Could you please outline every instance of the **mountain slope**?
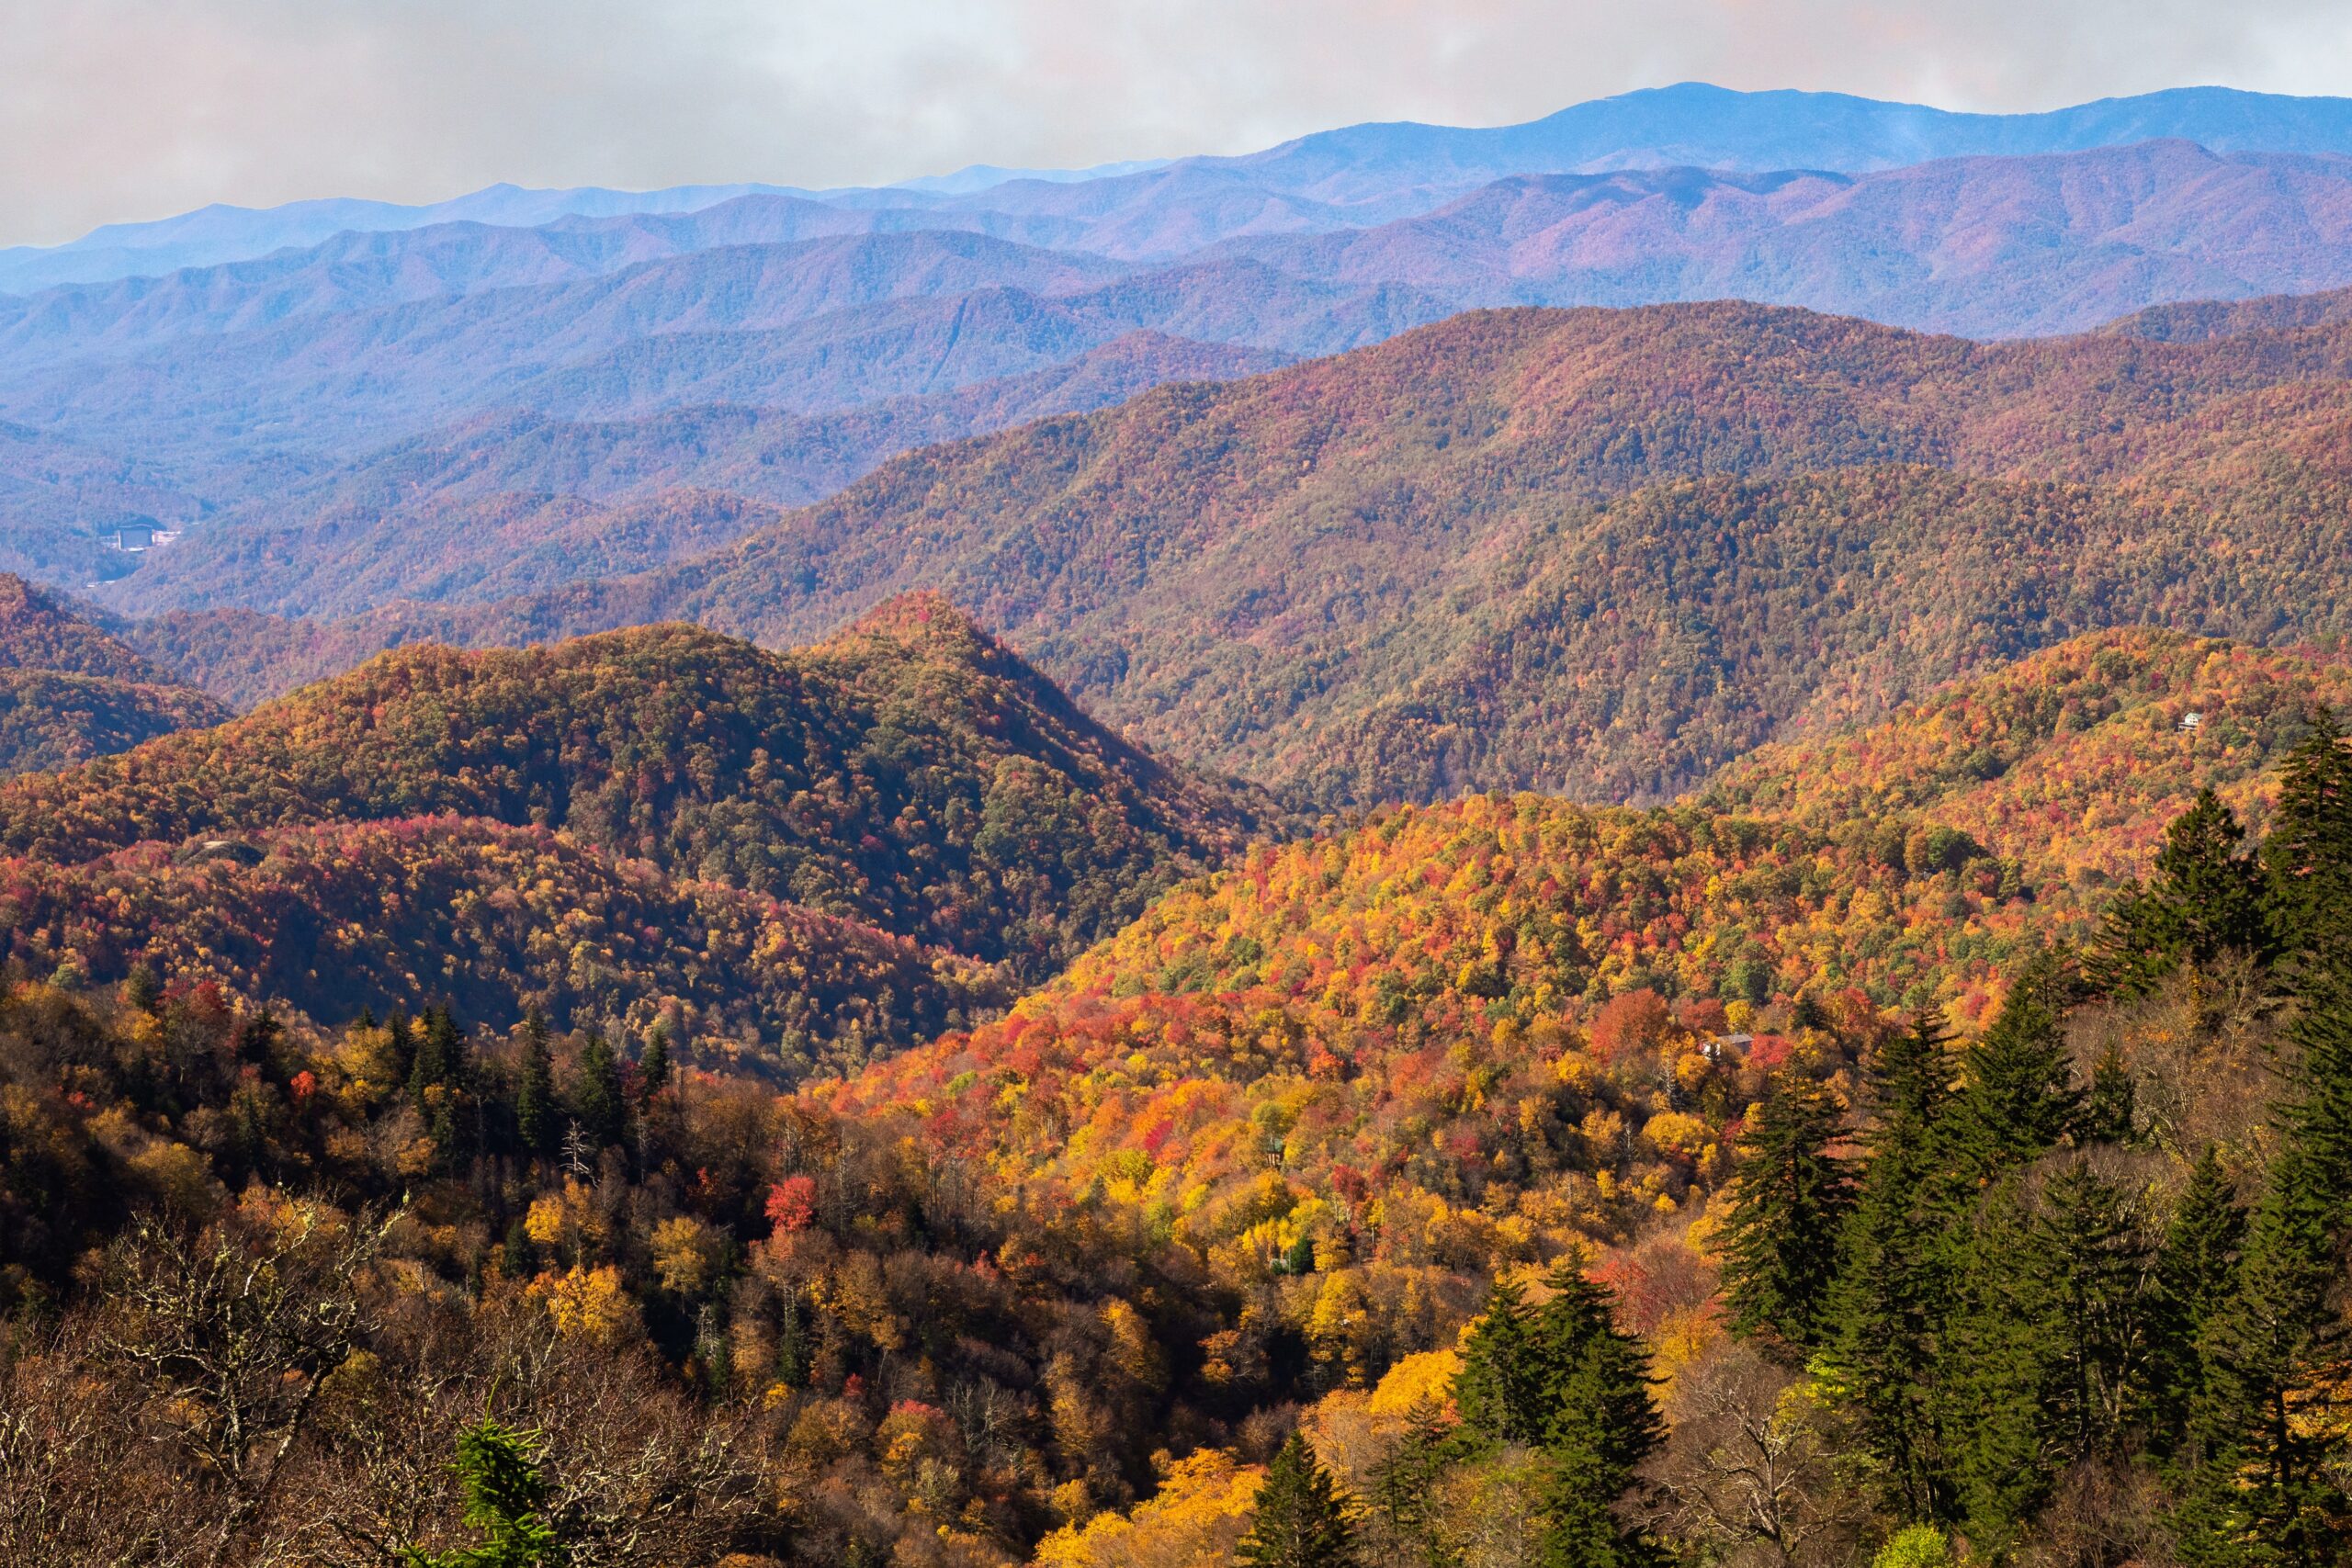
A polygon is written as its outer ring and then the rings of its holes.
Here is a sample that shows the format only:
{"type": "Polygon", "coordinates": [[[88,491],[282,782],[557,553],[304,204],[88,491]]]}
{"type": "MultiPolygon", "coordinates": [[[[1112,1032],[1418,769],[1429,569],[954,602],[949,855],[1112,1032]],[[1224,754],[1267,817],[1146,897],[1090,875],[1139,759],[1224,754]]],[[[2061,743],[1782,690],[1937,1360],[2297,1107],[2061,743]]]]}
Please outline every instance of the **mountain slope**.
{"type": "Polygon", "coordinates": [[[433,646],[403,650],[208,732],[156,740],[127,755],[0,786],[0,848],[44,861],[79,863],[141,842],[229,838],[311,824],[381,821],[442,814],[554,829],[605,855],[652,861],[672,876],[729,884],[1033,973],[1138,909],[1153,890],[1227,852],[1251,818],[1250,807],[1223,788],[1157,763],[1116,741],[944,603],[921,598],[895,604],[821,647],[781,657],[692,627],[659,626],[515,653],[468,654],[433,646]]]}
{"type": "Polygon", "coordinates": [[[2352,705],[2352,665],[2343,649],[2278,649],[2147,627],[2125,627],[2086,635],[1937,692],[1875,724],[1815,739],[1763,746],[1724,767],[1696,797],[1711,807],[1836,826],[1911,815],[1963,831],[1998,854],[2018,858],[2038,879],[2057,885],[2093,872],[2093,883],[2139,873],[2153,854],[2163,828],[2204,788],[2217,789],[2254,826],[2263,821],[2273,766],[2300,738],[2315,708],[2352,705]]]}
{"type": "Polygon", "coordinates": [[[1409,284],[1486,302],[1617,305],[1726,297],[1796,305],[1913,327],[1989,337],[2086,331],[2142,304],[2339,288],[2352,278],[2352,158],[2214,153],[2185,141],[2156,141],[2105,151],[2036,157],[1942,161],[1858,176],[1810,172],[1727,175],[1686,169],[1509,178],[1424,216],[1374,228],[1249,243],[1244,252],[1283,270],[1342,282],[1409,284]]]}
{"type": "Polygon", "coordinates": [[[18,577],[0,573],[0,776],[57,767],[122,750],[171,731],[209,726],[231,716],[217,700],[168,676],[139,653],[18,577]]]}
{"type": "Polygon", "coordinates": [[[362,649],[416,635],[498,643],[679,616],[780,644],[816,635],[891,592],[933,586],[972,604],[1054,674],[1146,743],[1334,798],[1429,797],[1465,787],[1534,786],[1611,798],[1676,793],[1786,725],[1849,723],[1963,672],[2102,626],[2153,620],[2245,637],[2335,634],[2346,597],[2340,511],[2352,489],[2352,339],[2335,327],[2182,346],[2115,336],[1987,345],[1756,306],[1468,315],[1350,355],[1223,387],[1162,389],[1116,409],[900,457],[839,496],[700,562],[480,609],[398,606],[325,637],[362,649]]]}

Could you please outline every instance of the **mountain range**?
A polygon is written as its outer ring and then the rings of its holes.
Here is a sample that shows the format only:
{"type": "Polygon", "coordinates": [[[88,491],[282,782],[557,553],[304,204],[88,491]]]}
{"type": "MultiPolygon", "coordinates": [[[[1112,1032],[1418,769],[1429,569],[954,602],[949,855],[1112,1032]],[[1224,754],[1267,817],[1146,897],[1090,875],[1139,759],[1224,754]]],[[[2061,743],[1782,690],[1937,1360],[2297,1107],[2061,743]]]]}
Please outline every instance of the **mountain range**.
{"type": "Polygon", "coordinates": [[[2340,540],[2352,344],[2341,323],[2170,343],[2127,332],[1990,345],[1780,308],[1700,305],[1470,313],[1351,354],[1226,385],[1163,388],[1117,406],[899,457],[825,502],[782,514],[714,553],[631,575],[473,605],[407,602],[323,625],[265,619],[265,577],[302,580],[309,532],[211,533],[168,561],[214,608],[146,620],[130,635],[222,696],[242,702],[418,637],[503,644],[680,617],[779,645],[808,640],[897,592],[936,588],[967,605],[1088,704],[1142,742],[1325,802],[1442,797],[1464,788],[1537,787],[1600,800],[1670,796],[1763,740],[1872,717],[1955,675],[2097,628],[2143,621],[2254,639],[2342,637],[2346,565],[2340,540]],[[232,554],[240,538],[275,540],[285,558],[232,554]]]}
{"type": "MultiPolygon", "coordinates": [[[[2222,302],[2352,287],[2352,124],[2343,102],[2189,90],[2027,117],[1968,116],[1816,94],[1736,94],[1694,85],[1627,95],[1497,130],[1374,125],[1315,135],[1259,153],[1023,177],[1018,170],[851,191],[712,186],[647,194],[494,190],[430,209],[328,202],[260,215],[212,210],[18,261],[66,270],[0,302],[0,567],[74,589],[122,578],[108,602],[140,615],[217,602],[162,566],[196,537],[327,525],[317,549],[404,557],[412,530],[429,558],[477,536],[484,558],[400,583],[366,566],[247,585],[269,613],[344,614],[394,597],[469,599],[519,585],[499,558],[518,514],[647,503],[673,518],[711,514],[692,498],[655,499],[664,481],[788,507],[823,499],[901,451],[1110,404],[1168,382],[1230,378],[1369,344],[1473,308],[1747,299],[1989,339],[2086,331],[2182,301],[2222,302]],[[424,450],[443,451],[470,476],[448,493],[387,494],[380,479],[424,450]],[[142,556],[106,548],[112,529],[149,519],[193,534],[142,556]]],[[[678,559],[714,541],[706,532],[644,540],[561,556],[581,578],[678,559]]],[[[284,539],[253,539],[235,554],[302,555],[284,539]]]]}

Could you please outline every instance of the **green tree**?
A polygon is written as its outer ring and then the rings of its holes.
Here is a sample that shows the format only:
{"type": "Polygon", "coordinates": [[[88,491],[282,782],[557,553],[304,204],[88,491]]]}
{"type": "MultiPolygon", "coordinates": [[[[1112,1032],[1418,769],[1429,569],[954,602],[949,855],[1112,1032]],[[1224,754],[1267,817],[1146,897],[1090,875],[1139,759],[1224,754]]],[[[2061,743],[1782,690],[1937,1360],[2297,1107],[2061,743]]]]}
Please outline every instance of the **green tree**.
{"type": "Polygon", "coordinates": [[[1768,1332],[1787,1346],[1811,1349],[1820,1341],[1826,1297],[1836,1275],[1838,1238],[1855,1199],[1849,1163],[1829,1152],[1844,1134],[1841,1110],[1825,1088],[1808,1079],[1782,1077],[1752,1113],[1740,1145],[1736,1177],[1720,1234],[1724,1297],[1734,1332],[1745,1336],[1768,1332]]]}
{"type": "Polygon", "coordinates": [[[515,1099],[515,1124],[517,1140],[524,1153],[534,1157],[548,1157],[555,1152],[561,1135],[560,1114],[556,1097],[551,1051],[543,1019],[535,1008],[525,1019],[522,1057],[515,1099]]]}
{"type": "Polygon", "coordinates": [[[1354,1518],[1332,1479],[1300,1436],[1294,1434],[1273,1459],[1258,1495],[1254,1523],[1235,1551],[1235,1561],[1257,1568],[1352,1568],[1359,1562],[1354,1518]]]}
{"type": "Polygon", "coordinates": [[[517,1431],[487,1417],[458,1435],[454,1466],[466,1495],[465,1522],[483,1536],[482,1545],[429,1554],[411,1546],[401,1554],[411,1568],[560,1568],[571,1561],[571,1551],[541,1513],[546,1504],[546,1484],[539,1466],[544,1437],[537,1431],[517,1431]]]}
{"type": "Polygon", "coordinates": [[[1542,1454],[1544,1529],[1539,1556],[1545,1563],[1600,1565],[1645,1562],[1651,1552],[1644,1536],[1621,1525],[1614,1507],[1634,1483],[1638,1467],[1664,1440],[1664,1425],[1650,1393],[1648,1356],[1640,1339],[1616,1327],[1612,1295],[1587,1275],[1578,1258],[1558,1261],[1544,1279],[1549,1297],[1532,1311],[1517,1288],[1498,1281],[1465,1348],[1454,1394],[1470,1435],[1489,1444],[1524,1443],[1542,1454]]]}
{"type": "Polygon", "coordinates": [[[2214,1568],[2312,1568],[2339,1562],[2351,1505],[2341,1483],[2347,1448],[2338,1423],[2322,1417],[2346,1373],[2343,1320],[2333,1301],[2343,1280],[2343,1250],[2352,1228],[2352,978],[2337,975],[2312,995],[2290,1032],[2298,1055],[2291,1090],[2276,1113],[2281,1138],[2246,1229],[2236,1291],[2213,1315],[2201,1339],[2203,1378],[2192,1407],[2190,1475],[2178,1518],[2183,1559],[2214,1568]]]}
{"type": "Polygon", "coordinates": [[[1405,1427],[1371,1471],[1370,1506],[1382,1529],[1395,1545],[1426,1568],[1442,1568],[1447,1560],[1443,1520],[1436,1496],[1436,1484],[1456,1455],[1453,1427],[1436,1400],[1424,1396],[1408,1411],[1405,1427]]]}
{"type": "Polygon", "coordinates": [[[1522,1290],[1515,1283],[1498,1277],[1490,1289],[1486,1305],[1463,1349],[1463,1363],[1454,1382],[1455,1402],[1469,1432],[1492,1443],[1540,1441],[1547,1424],[1544,1381],[1533,1340],[1532,1316],[1522,1290]]]}
{"type": "Polygon", "coordinates": [[[1944,1517],[1950,1496],[1929,1375],[1948,1303],[1946,1235],[1953,1215],[1939,1205],[1951,1191],[1941,1171],[1941,1147],[1957,1068],[1941,1016],[1928,1011],[1906,1033],[1889,1043],[1869,1067],[1869,1087],[1876,1121],[1864,1140],[1869,1155],[1840,1239],[1838,1273],[1827,1294],[1824,1342],[1815,1362],[1824,1381],[1854,1413],[1860,1438],[1883,1470],[1892,1506],[1906,1519],[1944,1517]]]}
{"type": "Polygon", "coordinates": [[[2225,953],[2239,952],[2267,959],[2270,948],[2262,870],[2256,859],[2241,852],[2245,831],[2233,814],[2211,789],[2201,790],[2189,808],[2170,823],[2148,887],[2126,886],[2114,900],[2087,968],[2094,987],[2111,995],[2140,995],[2183,964],[2209,964],[2225,953]]]}
{"type": "Polygon", "coordinates": [[[594,1147],[601,1148],[619,1143],[626,1131],[627,1107],[617,1059],[609,1043],[599,1033],[592,1033],[582,1047],[576,1066],[571,1096],[571,1114],[594,1147]]]}
{"type": "Polygon", "coordinates": [[[2022,1166],[2057,1146],[2077,1123],[2082,1102],[2064,1031],[2064,975],[2055,961],[2047,955],[2031,961],[2017,977],[1999,1014],[1962,1058],[1963,1088],[1954,1100],[1940,1142],[1950,1177],[1965,1187],[1984,1187],[2005,1171],[2022,1166]]]}
{"type": "Polygon", "coordinates": [[[457,1089],[465,1087],[469,1070],[465,1041],[447,1008],[433,1008],[424,1014],[408,1078],[409,1091],[422,1108],[426,1105],[428,1090],[436,1088],[457,1089]]]}
{"type": "Polygon", "coordinates": [[[2267,911],[2291,984],[2306,974],[2313,977],[2352,970],[2352,751],[2333,712],[2324,707],[2315,714],[2311,728],[2281,766],[2278,800],[2261,852],[2267,911]]]}
{"type": "Polygon", "coordinates": [[[649,1100],[666,1088],[673,1074],[667,1028],[658,1022],[649,1032],[639,1064],[639,1079],[640,1093],[649,1100]]]}
{"type": "Polygon", "coordinates": [[[2198,1159],[2177,1202],[2157,1255],[2152,1312],[2151,1352],[2152,1444],[2159,1455],[2169,1452],[2188,1419],[2192,1402],[2204,1381],[2200,1341],[2217,1313],[2228,1303],[2236,1283],[2245,1216],[2217,1151],[2209,1146],[2198,1159]]]}

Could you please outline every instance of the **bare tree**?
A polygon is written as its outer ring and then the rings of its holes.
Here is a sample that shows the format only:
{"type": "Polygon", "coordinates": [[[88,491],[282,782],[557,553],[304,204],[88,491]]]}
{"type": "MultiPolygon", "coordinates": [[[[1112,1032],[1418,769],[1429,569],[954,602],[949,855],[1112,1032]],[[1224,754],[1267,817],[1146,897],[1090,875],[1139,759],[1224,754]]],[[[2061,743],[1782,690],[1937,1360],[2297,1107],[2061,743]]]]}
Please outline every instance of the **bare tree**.
{"type": "Polygon", "coordinates": [[[135,1421],[184,1459],[217,1498],[198,1561],[218,1567],[270,1518],[289,1457],[309,1426],[324,1378],[353,1353],[359,1326],[359,1277],[379,1253],[383,1228],[354,1224],[321,1205],[266,1201],[191,1235],[150,1219],[136,1225],[107,1251],[95,1348],[96,1364],[128,1377],[135,1421]]]}
{"type": "Polygon", "coordinates": [[[1660,1524],[1669,1532],[1703,1546],[1732,1568],[1812,1568],[1849,1560],[1866,1511],[1859,1492],[1840,1472],[1838,1450],[1802,1381],[1743,1345],[1734,1345],[1683,1373],[1672,1403],[1673,1436],[1654,1471],[1664,1504],[1660,1524]]]}

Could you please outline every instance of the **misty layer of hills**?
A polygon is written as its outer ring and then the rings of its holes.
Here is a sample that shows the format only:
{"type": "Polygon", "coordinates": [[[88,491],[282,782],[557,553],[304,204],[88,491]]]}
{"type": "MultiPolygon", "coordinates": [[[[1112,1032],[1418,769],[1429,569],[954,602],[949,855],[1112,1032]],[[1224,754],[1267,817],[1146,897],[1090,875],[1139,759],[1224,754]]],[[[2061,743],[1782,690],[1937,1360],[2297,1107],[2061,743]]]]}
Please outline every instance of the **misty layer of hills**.
{"type": "Polygon", "coordinates": [[[720,547],[844,488],[897,453],[1109,406],[1167,382],[1225,380],[1363,346],[1473,308],[1747,299],[1989,339],[2083,331],[2154,305],[2308,293],[2352,285],[2352,102],[2188,89],[2030,116],[1970,116],[1829,95],[1741,94],[1691,85],[1585,104],[1521,127],[1362,126],[1310,136],[1257,154],[1043,175],[1001,170],[846,192],[716,186],[643,194],[495,188],[430,208],[334,200],[110,227],[70,246],[0,254],[0,569],[85,592],[131,615],[223,603],[226,562],[239,562],[226,600],[254,610],[354,614],[395,599],[481,600],[663,565],[720,547]],[[138,555],[107,547],[122,524],[183,531],[178,542],[138,555]]]}

